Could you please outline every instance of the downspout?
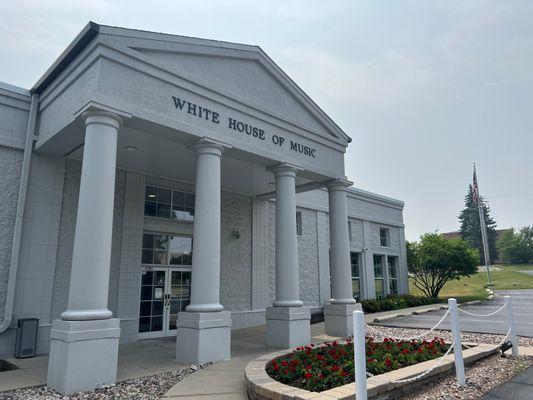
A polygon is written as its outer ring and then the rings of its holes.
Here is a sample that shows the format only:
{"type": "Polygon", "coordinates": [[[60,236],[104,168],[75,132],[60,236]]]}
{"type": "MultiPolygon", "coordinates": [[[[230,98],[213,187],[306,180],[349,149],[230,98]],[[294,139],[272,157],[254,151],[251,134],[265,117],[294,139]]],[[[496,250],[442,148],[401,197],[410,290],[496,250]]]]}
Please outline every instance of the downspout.
{"type": "Polygon", "coordinates": [[[18,268],[22,229],[29,177],[31,159],[32,155],[38,105],[38,94],[32,94],[24,150],[21,176],[14,229],[8,281],[7,294],[3,321],[0,325],[0,334],[7,330],[11,323],[12,318],[17,272],[18,268]]]}

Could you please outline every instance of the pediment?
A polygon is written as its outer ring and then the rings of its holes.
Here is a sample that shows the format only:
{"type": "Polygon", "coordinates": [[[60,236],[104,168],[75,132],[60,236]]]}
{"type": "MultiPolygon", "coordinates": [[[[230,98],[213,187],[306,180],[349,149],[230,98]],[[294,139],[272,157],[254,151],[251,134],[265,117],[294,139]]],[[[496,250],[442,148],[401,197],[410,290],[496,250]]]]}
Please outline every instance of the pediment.
{"type": "Polygon", "coordinates": [[[125,48],[141,57],[146,61],[189,81],[264,113],[290,123],[312,133],[346,146],[351,140],[259,47],[172,35],[135,31],[119,28],[101,27],[100,35],[105,34],[105,44],[125,48]]]}

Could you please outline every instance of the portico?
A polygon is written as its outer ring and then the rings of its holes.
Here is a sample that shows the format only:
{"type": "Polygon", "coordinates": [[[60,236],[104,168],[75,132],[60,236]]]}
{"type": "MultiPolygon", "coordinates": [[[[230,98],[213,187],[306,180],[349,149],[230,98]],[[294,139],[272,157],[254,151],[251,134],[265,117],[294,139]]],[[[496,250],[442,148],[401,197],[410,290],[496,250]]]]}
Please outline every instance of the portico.
{"type": "MultiPolygon", "coordinates": [[[[116,382],[118,344],[164,336],[176,336],[176,363],[191,364],[230,359],[231,330],[266,324],[265,343],[270,347],[287,348],[310,343],[310,313],[324,311],[326,333],[336,336],[351,335],[350,314],[360,306],[353,297],[370,297],[384,295],[407,291],[401,202],[352,188],[344,173],[344,154],[350,139],[259,47],[118,28],[90,23],[32,89],[37,119],[30,180],[29,217],[25,217],[21,255],[32,255],[22,262],[16,297],[31,300],[15,302],[14,313],[17,317],[40,317],[39,353],[50,352],[47,385],[65,394],[116,382]],[[56,241],[47,240],[47,281],[26,283],[40,267],[31,251],[42,247],[42,237],[32,237],[44,224],[56,241]],[[51,187],[61,195],[51,197],[51,187]]],[[[0,351],[8,347],[6,336],[0,336],[0,351]]]]}

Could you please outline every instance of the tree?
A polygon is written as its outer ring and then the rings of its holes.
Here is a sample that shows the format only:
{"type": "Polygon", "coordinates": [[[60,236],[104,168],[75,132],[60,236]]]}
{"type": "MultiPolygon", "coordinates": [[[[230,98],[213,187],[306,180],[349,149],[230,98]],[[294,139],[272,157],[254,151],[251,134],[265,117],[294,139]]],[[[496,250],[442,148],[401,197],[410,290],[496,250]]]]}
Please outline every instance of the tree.
{"type": "Polygon", "coordinates": [[[458,279],[463,276],[469,276],[477,273],[477,266],[479,262],[479,255],[477,250],[472,248],[465,240],[458,238],[448,240],[439,234],[435,233],[429,233],[422,235],[419,242],[408,242],[406,245],[407,251],[408,269],[412,276],[414,285],[423,292],[425,296],[436,302],[439,294],[446,282],[454,279],[458,279]]]}
{"type": "Polygon", "coordinates": [[[520,264],[533,263],[533,226],[525,226],[516,233],[514,229],[506,231],[500,235],[496,245],[502,260],[507,263],[518,263],[520,264]]]}
{"type": "MultiPolygon", "coordinates": [[[[462,210],[459,216],[459,220],[461,224],[461,237],[468,242],[470,246],[478,250],[481,257],[482,264],[485,264],[481,232],[478,207],[473,198],[473,189],[472,185],[469,185],[468,193],[465,197],[465,209],[462,210]]],[[[483,213],[487,230],[490,258],[489,262],[496,258],[496,242],[497,234],[495,229],[496,223],[490,216],[490,209],[488,204],[485,200],[481,199],[483,213]]]]}

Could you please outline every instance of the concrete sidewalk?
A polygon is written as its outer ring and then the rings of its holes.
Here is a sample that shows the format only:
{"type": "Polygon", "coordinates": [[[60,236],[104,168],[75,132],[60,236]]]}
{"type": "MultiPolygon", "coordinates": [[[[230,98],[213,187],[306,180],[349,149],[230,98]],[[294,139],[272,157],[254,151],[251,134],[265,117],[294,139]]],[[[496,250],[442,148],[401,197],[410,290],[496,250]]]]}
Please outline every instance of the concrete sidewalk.
{"type": "MultiPolygon", "coordinates": [[[[264,344],[266,325],[232,331],[231,360],[219,363],[209,368],[200,370],[180,381],[167,392],[164,398],[169,399],[181,399],[185,400],[202,399],[241,400],[247,399],[244,372],[246,365],[254,359],[273,350],[264,344]]],[[[408,315],[414,312],[422,313],[436,310],[441,308],[444,304],[436,304],[405,309],[365,315],[365,321],[372,322],[377,318],[382,319],[395,318],[397,314],[408,315]]],[[[313,343],[319,343],[324,341],[338,339],[324,334],[324,323],[311,325],[311,334],[313,343]]]]}
{"type": "Polygon", "coordinates": [[[509,381],[498,387],[488,392],[482,399],[485,400],[506,400],[510,399],[517,400],[531,400],[533,397],[533,367],[530,367],[509,381]]]}

